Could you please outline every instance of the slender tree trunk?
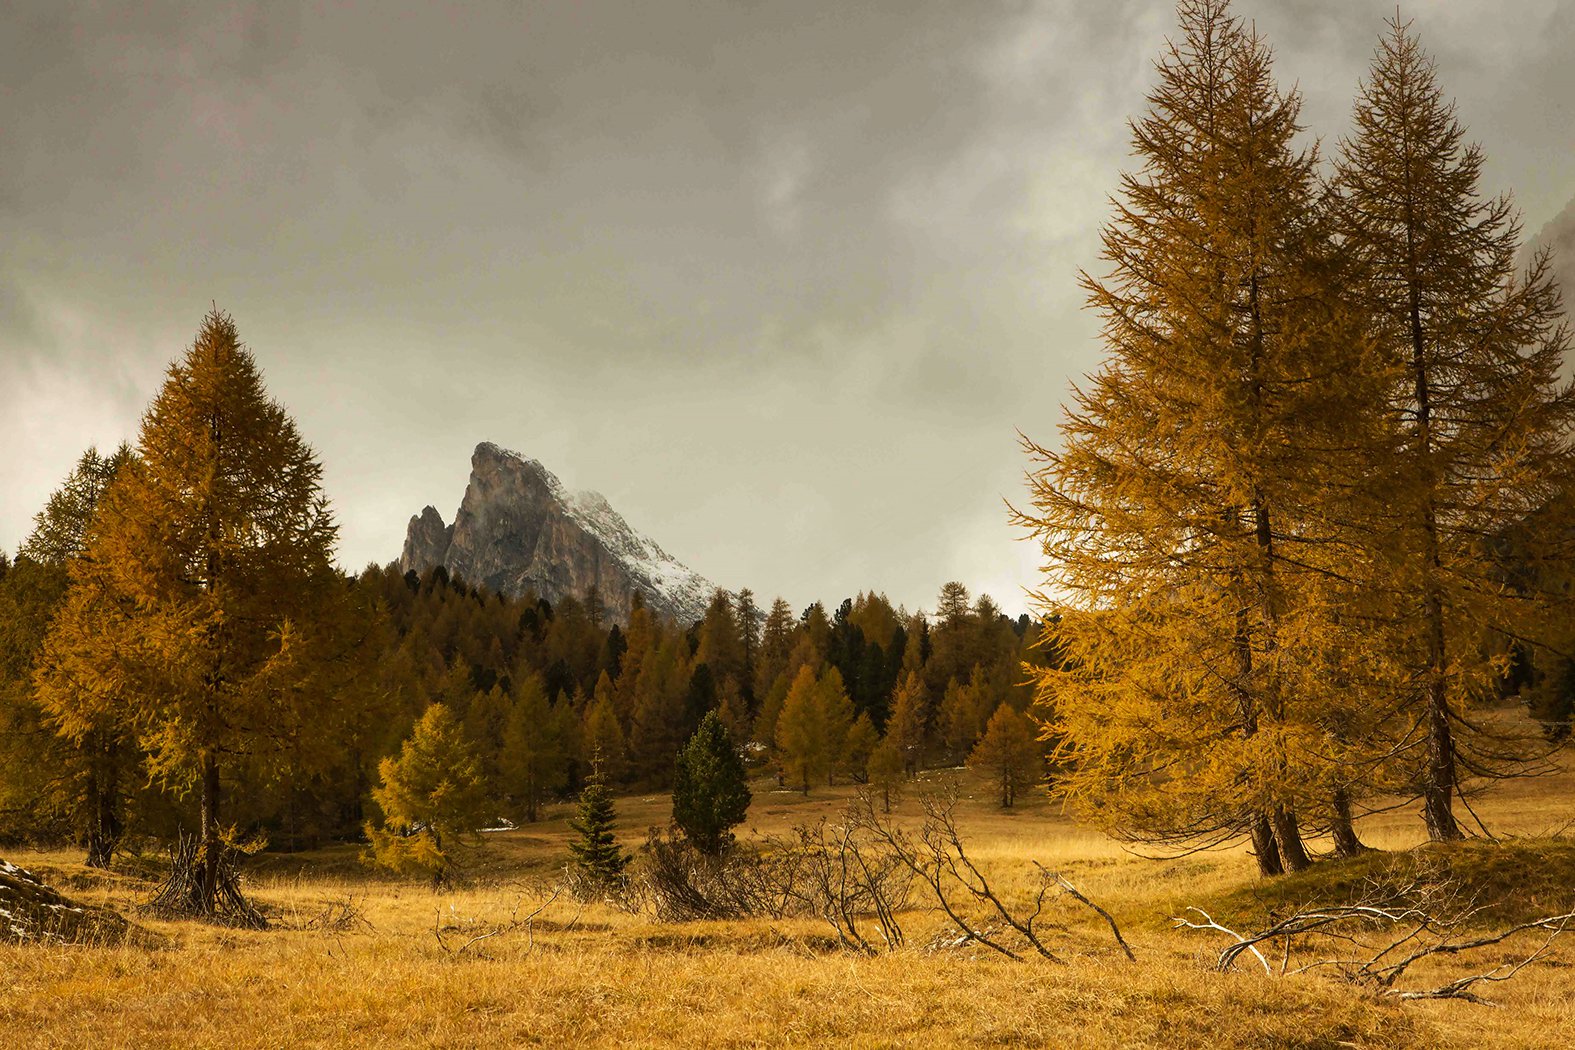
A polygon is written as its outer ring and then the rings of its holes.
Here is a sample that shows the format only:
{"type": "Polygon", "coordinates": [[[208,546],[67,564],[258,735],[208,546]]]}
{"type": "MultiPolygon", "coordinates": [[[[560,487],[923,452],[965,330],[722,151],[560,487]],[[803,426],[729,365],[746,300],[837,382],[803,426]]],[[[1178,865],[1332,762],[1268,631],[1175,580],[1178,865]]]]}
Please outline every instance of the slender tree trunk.
{"type": "Polygon", "coordinates": [[[216,757],[210,751],[202,756],[202,783],[200,817],[202,844],[202,877],[200,886],[201,898],[197,903],[200,913],[211,914],[216,910],[216,904],[221,845],[219,827],[220,783],[219,768],[216,757]]]}
{"type": "Polygon", "coordinates": [[[94,733],[88,737],[92,767],[90,782],[92,812],[88,836],[86,866],[108,870],[123,831],[123,825],[120,817],[119,760],[118,745],[109,733],[94,733]]]}
{"type": "Polygon", "coordinates": [[[1351,802],[1347,790],[1342,786],[1335,789],[1332,800],[1333,815],[1331,824],[1336,856],[1342,858],[1354,857],[1366,849],[1357,835],[1351,812],[1351,802]]]}
{"type": "MultiPolygon", "coordinates": [[[[1421,271],[1415,239],[1416,215],[1412,204],[1411,177],[1408,164],[1406,194],[1407,289],[1416,417],[1416,452],[1425,494],[1420,508],[1426,570],[1424,609],[1428,639],[1429,682],[1427,692],[1428,747],[1423,794],[1425,824],[1434,842],[1463,838],[1451,808],[1456,785],[1455,755],[1449,720],[1446,671],[1447,643],[1443,602],[1439,579],[1442,571],[1436,497],[1437,473],[1432,462],[1431,394],[1426,356],[1426,339],[1422,320],[1421,271]]],[[[1409,135],[1405,146],[1409,157],[1409,135]]]]}
{"type": "MultiPolygon", "coordinates": [[[[1271,657],[1277,647],[1277,616],[1273,596],[1275,569],[1271,517],[1261,494],[1254,492],[1255,539],[1263,559],[1263,594],[1261,601],[1265,627],[1265,647],[1271,657]]],[[[1276,802],[1270,819],[1283,870],[1291,872],[1305,870],[1311,863],[1302,840],[1293,809],[1283,802],[1276,802]]],[[[1285,719],[1284,698],[1276,680],[1271,680],[1268,686],[1271,712],[1282,724],[1285,719]]],[[[1288,762],[1282,751],[1274,760],[1281,784],[1289,779],[1288,762]]]]}
{"type": "MultiPolygon", "coordinates": [[[[1263,621],[1264,649],[1271,659],[1269,674],[1274,675],[1272,657],[1277,648],[1276,557],[1271,513],[1260,479],[1254,481],[1252,495],[1253,537],[1260,559],[1257,602],[1263,621]]],[[[1255,838],[1255,849],[1260,849],[1259,870],[1269,874],[1305,870],[1310,864],[1293,811],[1285,802],[1276,801],[1268,818],[1260,818],[1261,829],[1254,829],[1264,839],[1261,850],[1255,838]],[[1271,872],[1264,869],[1264,859],[1272,846],[1278,871],[1271,872]]],[[[1255,272],[1248,282],[1248,304],[1251,327],[1250,394],[1254,430],[1253,445],[1260,448],[1265,430],[1264,386],[1265,332],[1259,276],[1255,272]]],[[[1268,714],[1284,723],[1284,699],[1277,680],[1271,677],[1265,684],[1268,714]]],[[[1287,758],[1281,752],[1275,760],[1282,784],[1288,779],[1287,758]]]]}
{"type": "MultiPolygon", "coordinates": [[[[1253,666],[1247,613],[1244,607],[1237,615],[1237,631],[1235,643],[1241,680],[1236,687],[1236,697],[1243,736],[1254,736],[1257,729],[1257,714],[1249,684],[1253,666]]],[[[1268,816],[1260,810],[1251,813],[1248,819],[1248,830],[1261,875],[1281,875],[1284,871],[1268,816]]]]}
{"type": "Polygon", "coordinates": [[[86,857],[84,862],[86,867],[104,869],[109,867],[113,846],[109,839],[103,802],[105,792],[101,782],[101,766],[97,743],[97,733],[85,737],[83,746],[88,758],[88,774],[85,789],[87,794],[89,809],[85,834],[86,857]]]}
{"type": "Polygon", "coordinates": [[[1458,840],[1464,837],[1452,812],[1452,802],[1457,780],[1454,751],[1444,679],[1441,673],[1436,673],[1429,688],[1427,768],[1423,792],[1424,820],[1432,841],[1458,840]]]}

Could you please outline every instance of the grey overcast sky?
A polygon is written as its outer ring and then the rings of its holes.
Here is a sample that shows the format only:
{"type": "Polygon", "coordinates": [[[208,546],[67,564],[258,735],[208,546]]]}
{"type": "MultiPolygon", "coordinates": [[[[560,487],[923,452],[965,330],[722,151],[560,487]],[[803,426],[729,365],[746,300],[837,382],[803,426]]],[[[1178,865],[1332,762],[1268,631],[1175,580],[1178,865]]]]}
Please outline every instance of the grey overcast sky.
{"type": "MultiPolygon", "coordinates": [[[[86,446],[134,438],[139,415],[213,300],[232,313],[277,396],[321,455],[348,569],[397,557],[408,518],[430,502],[451,519],[480,439],[539,457],[571,487],[600,489],[632,524],[717,583],[803,604],[874,588],[911,607],[931,606],[940,583],[955,578],[1017,610],[1035,576],[1035,552],[1009,528],[1001,500],[1023,491],[1015,428],[1051,442],[1069,384],[1095,366],[1099,351],[1074,275],[1097,264],[1097,232],[1128,151],[1124,119],[1139,112],[1174,11],[1169,0],[666,2],[106,4],[0,1],[0,549],[15,550],[40,505],[86,446]]],[[[1488,160],[1487,189],[1513,190],[1532,234],[1575,199],[1575,0],[1412,0],[1404,5],[1488,160]]],[[[1304,91],[1309,130],[1333,145],[1392,3],[1387,0],[1237,0],[1276,49],[1279,80],[1304,91]]]]}

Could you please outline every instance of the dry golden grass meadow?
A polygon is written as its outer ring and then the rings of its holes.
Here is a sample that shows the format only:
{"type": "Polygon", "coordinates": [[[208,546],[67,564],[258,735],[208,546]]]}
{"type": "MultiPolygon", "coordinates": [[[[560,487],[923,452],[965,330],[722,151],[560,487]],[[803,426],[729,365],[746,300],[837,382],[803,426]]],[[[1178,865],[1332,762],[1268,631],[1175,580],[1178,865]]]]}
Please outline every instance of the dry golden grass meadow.
{"type": "MultiPolygon", "coordinates": [[[[571,806],[556,806],[539,825],[490,835],[468,855],[466,884],[448,892],[375,874],[361,865],[354,846],[254,860],[247,885],[273,918],[272,929],[256,932],[133,916],[169,941],[165,948],[0,946],[0,1029],[6,1050],[28,1047],[599,1046],[1098,1047],[1232,1048],[1237,1047],[1575,1047],[1575,932],[1555,955],[1484,991],[1495,1007],[1456,1001],[1398,1002],[1321,975],[1267,977],[1256,964],[1223,975],[1212,970],[1222,935],[1173,929],[1170,916],[1202,902],[1223,922],[1249,925],[1271,891],[1241,850],[1174,860],[1145,859],[1076,824],[1042,798],[1005,813],[967,773],[929,773],[931,783],[960,777],[959,823],[973,852],[1003,889],[1026,895],[1035,859],[1059,871],[1117,916],[1137,955],[1135,964],[1118,953],[1096,916],[1073,905],[1057,909],[1053,944],[1066,962],[1014,962],[977,948],[926,947],[944,923],[928,910],[906,916],[909,947],[873,958],[840,951],[828,927],[810,920],[661,923],[600,903],[583,906],[560,896],[530,924],[461,948],[469,938],[539,907],[563,867],[571,806]],[[333,922],[348,904],[364,921],[333,922]]],[[[1575,754],[1566,750],[1559,775],[1501,785],[1476,802],[1477,813],[1504,844],[1476,842],[1456,850],[1461,867],[1489,872],[1492,888],[1531,910],[1575,906],[1575,841],[1564,836],[1575,815],[1575,754]]],[[[9,856],[80,899],[133,913],[153,884],[130,863],[109,874],[83,869],[75,852],[13,853],[9,856]]],[[[820,789],[806,800],[759,779],[743,838],[838,814],[853,788],[820,789]]],[[[1425,850],[1420,819],[1408,810],[1368,817],[1359,827],[1368,843],[1388,851],[1425,850]]],[[[1519,940],[1467,957],[1428,964],[1409,983],[1421,986],[1524,956],[1535,944],[1519,940]]],[[[665,795],[620,799],[621,828],[631,848],[669,814],[665,795]]],[[[1323,863],[1298,883],[1278,883],[1271,892],[1284,900],[1339,880],[1340,869],[1323,863]]],[[[911,796],[898,806],[897,819],[916,822],[919,808],[911,796]]]]}

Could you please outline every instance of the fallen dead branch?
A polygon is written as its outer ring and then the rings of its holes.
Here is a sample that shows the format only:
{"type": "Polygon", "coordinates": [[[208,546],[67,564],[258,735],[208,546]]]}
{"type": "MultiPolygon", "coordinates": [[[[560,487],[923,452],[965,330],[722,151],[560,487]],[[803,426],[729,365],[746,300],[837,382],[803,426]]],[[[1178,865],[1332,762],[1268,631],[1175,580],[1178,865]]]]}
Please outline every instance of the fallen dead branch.
{"type": "Polygon", "coordinates": [[[1458,999],[1484,1005],[1495,1005],[1472,990],[1479,985],[1505,981],[1550,954],[1557,939],[1575,924],[1575,911],[1543,917],[1472,937],[1465,932],[1484,909],[1472,900],[1461,901],[1458,886],[1413,883],[1397,891],[1374,885],[1357,903],[1303,908],[1285,915],[1254,932],[1240,933],[1217,921],[1201,908],[1191,907],[1173,920],[1177,928],[1223,932],[1233,942],[1219,953],[1214,967],[1221,972],[1232,970],[1242,955],[1250,952],[1269,976],[1280,976],[1317,971],[1331,972],[1350,983],[1368,987],[1382,996],[1403,1000],[1458,999]],[[1532,931],[1546,933],[1535,948],[1512,961],[1475,971],[1433,987],[1400,988],[1400,981],[1423,960],[1462,955],[1495,946],[1532,931]],[[1279,964],[1272,964],[1263,949],[1270,948],[1279,956],[1279,964]]]}
{"type": "Polygon", "coordinates": [[[1018,961],[1033,955],[1059,963],[1063,960],[1047,941],[1049,933],[1062,927],[1049,921],[1058,901],[1069,900],[1095,913],[1108,926],[1119,950],[1129,959],[1135,958],[1114,917],[1060,874],[1034,863],[1037,880],[1031,903],[1020,906],[1003,898],[970,854],[954,820],[955,796],[928,796],[921,800],[925,820],[915,833],[897,827],[866,792],[851,804],[840,821],[825,820],[795,828],[790,836],[736,847],[720,858],[701,855],[674,833],[652,829],[631,882],[628,898],[650,908],[661,922],[753,916],[813,916],[828,924],[842,949],[868,955],[894,951],[908,944],[903,918],[918,905],[944,913],[954,931],[932,939],[930,947],[976,944],[1018,961]],[[915,900],[915,890],[922,885],[927,900],[915,900]]]}
{"type": "Polygon", "coordinates": [[[484,942],[523,930],[527,938],[525,952],[531,952],[534,947],[534,922],[560,895],[561,889],[554,889],[550,896],[522,918],[519,913],[526,896],[521,893],[516,899],[507,922],[488,924],[472,919],[446,926],[442,922],[441,910],[435,912],[433,933],[440,949],[450,957],[459,957],[484,942]]]}
{"type": "Polygon", "coordinates": [[[304,929],[327,933],[343,933],[358,930],[375,930],[370,921],[365,918],[362,907],[365,898],[352,895],[328,901],[320,911],[305,922],[304,929]]]}
{"type": "Polygon", "coordinates": [[[930,890],[930,895],[960,933],[959,943],[976,943],[1015,960],[1022,960],[1022,952],[1008,945],[1005,930],[1014,933],[1038,956],[1057,963],[1065,961],[1047,946],[1042,938],[1045,908],[1061,897],[1069,898],[1099,915],[1110,928],[1116,943],[1129,960],[1135,957],[1111,914],[1097,905],[1062,876],[1034,862],[1039,877],[1032,904],[1026,911],[1009,907],[968,853],[955,822],[955,794],[922,796],[921,803],[924,820],[916,836],[901,830],[878,813],[872,796],[864,795],[857,804],[858,819],[930,890]]]}

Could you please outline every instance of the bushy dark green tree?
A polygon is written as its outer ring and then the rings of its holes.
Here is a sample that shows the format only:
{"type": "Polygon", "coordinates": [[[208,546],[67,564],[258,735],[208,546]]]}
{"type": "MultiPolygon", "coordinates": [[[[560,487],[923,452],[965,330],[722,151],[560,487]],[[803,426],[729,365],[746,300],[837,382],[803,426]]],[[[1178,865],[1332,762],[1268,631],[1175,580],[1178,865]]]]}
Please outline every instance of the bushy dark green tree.
{"type": "Polygon", "coordinates": [[[673,820],[697,849],[709,855],[717,855],[733,840],[731,829],[743,821],[751,800],[745,769],[728,729],[716,712],[712,711],[705,716],[695,734],[678,756],[673,794],[673,820]]]}

